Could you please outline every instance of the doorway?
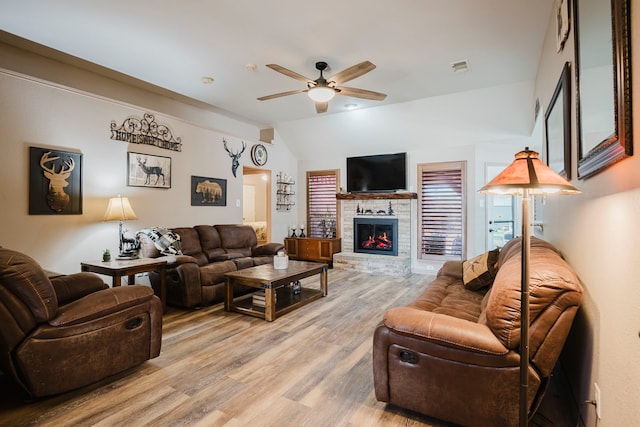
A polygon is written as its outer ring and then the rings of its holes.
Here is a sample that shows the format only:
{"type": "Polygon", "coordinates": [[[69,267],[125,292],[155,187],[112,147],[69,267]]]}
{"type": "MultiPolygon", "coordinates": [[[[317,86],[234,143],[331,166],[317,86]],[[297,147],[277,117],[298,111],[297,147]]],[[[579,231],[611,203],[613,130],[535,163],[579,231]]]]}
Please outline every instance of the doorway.
{"type": "Polygon", "coordinates": [[[263,244],[271,241],[271,170],[253,168],[244,166],[243,169],[243,224],[251,225],[254,229],[258,238],[258,244],[263,244]]]}

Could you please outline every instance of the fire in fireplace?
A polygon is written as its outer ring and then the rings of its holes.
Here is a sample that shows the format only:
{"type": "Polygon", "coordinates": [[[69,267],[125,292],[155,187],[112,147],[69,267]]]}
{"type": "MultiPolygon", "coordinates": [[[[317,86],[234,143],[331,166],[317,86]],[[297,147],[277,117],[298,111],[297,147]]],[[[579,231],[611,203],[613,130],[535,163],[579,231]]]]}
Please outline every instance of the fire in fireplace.
{"type": "Polygon", "coordinates": [[[398,250],[397,245],[398,223],[397,218],[354,218],[354,252],[397,256],[398,250]]]}

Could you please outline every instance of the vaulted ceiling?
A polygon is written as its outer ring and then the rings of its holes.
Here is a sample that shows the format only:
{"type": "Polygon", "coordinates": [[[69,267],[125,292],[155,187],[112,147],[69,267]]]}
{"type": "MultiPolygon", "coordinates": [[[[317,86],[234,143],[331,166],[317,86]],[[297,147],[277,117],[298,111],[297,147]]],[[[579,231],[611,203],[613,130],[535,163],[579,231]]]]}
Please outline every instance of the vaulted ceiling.
{"type": "Polygon", "coordinates": [[[347,104],[357,104],[361,109],[534,80],[554,0],[327,0],[320,2],[293,0],[135,0],[28,0],[3,0],[0,6],[0,29],[13,34],[210,105],[257,124],[269,126],[318,116],[313,103],[304,93],[263,101],[256,100],[260,96],[305,88],[305,83],[268,68],[265,64],[277,64],[311,79],[317,79],[316,61],[326,61],[329,65],[325,78],[362,61],[371,61],[377,68],[343,85],[388,94],[382,102],[337,95],[330,103],[325,116],[345,112],[347,104]],[[451,64],[463,60],[469,61],[469,71],[455,73],[451,64]],[[203,84],[203,77],[214,78],[211,84],[203,84]]]}

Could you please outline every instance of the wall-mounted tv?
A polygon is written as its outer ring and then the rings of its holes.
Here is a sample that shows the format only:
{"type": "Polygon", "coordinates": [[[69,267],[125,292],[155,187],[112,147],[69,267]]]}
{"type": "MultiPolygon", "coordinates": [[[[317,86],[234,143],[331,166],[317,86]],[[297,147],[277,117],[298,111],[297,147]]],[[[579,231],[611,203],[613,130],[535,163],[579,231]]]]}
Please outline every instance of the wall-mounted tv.
{"type": "Polygon", "coordinates": [[[400,190],[406,190],[406,153],[396,153],[392,154],[387,154],[353,157],[347,158],[347,192],[392,192],[400,190]]]}

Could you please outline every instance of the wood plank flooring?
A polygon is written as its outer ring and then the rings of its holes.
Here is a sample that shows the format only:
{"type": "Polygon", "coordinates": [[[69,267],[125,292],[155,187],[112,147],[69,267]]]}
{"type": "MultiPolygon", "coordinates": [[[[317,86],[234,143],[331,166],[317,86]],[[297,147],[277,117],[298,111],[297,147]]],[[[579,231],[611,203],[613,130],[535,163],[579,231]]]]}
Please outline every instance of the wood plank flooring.
{"type": "MultiPolygon", "coordinates": [[[[432,280],[433,276],[415,275],[405,278],[371,276],[359,273],[329,270],[329,295],[271,322],[235,313],[226,313],[222,304],[196,310],[184,310],[170,307],[164,317],[162,350],[160,356],[107,381],[55,397],[29,401],[24,393],[4,376],[0,374],[0,426],[9,426],[332,426],[447,426],[440,421],[398,409],[376,401],[373,389],[372,366],[372,336],[375,326],[390,307],[407,304],[432,280]]],[[[303,280],[303,286],[319,287],[318,277],[303,280]]]]}

